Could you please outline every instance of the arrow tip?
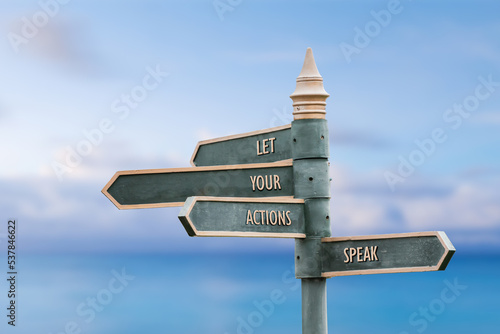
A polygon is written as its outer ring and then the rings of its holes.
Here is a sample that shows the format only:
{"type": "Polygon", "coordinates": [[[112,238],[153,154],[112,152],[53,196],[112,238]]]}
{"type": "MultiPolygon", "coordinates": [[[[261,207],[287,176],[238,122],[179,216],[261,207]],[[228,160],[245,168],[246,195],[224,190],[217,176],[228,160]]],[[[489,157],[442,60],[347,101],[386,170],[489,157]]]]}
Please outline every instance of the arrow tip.
{"type": "Polygon", "coordinates": [[[196,197],[188,197],[178,215],[179,220],[180,220],[189,236],[196,236],[196,229],[193,224],[189,216],[193,207],[196,202],[196,197]]]}
{"type": "Polygon", "coordinates": [[[444,248],[444,253],[442,258],[439,264],[439,269],[437,270],[445,270],[456,250],[454,246],[444,231],[440,231],[438,232],[437,233],[439,238],[444,248]]]}
{"type": "Polygon", "coordinates": [[[294,119],[309,119],[314,118],[325,119],[326,99],[330,96],[324,89],[323,80],[317,68],[311,47],[307,48],[307,50],[302,69],[296,80],[296,90],[289,96],[293,101],[293,111],[294,119]]]}

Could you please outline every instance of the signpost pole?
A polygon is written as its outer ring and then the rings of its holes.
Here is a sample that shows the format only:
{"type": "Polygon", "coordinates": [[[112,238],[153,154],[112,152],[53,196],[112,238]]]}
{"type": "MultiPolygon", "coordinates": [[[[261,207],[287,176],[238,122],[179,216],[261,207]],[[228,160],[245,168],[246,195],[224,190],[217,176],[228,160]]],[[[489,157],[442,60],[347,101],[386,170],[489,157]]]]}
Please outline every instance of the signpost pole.
{"type": "Polygon", "coordinates": [[[296,239],[295,248],[295,259],[296,277],[301,279],[302,291],[302,334],[328,334],[327,323],[326,278],[321,277],[321,238],[331,236],[329,207],[330,191],[330,180],[328,170],[329,147],[328,142],[328,129],[325,117],[326,98],[330,95],[323,89],[323,80],[317,69],[311,49],[308,47],[303,67],[297,79],[296,91],[292,94],[294,120],[292,124],[292,149],[295,198],[304,198],[305,208],[305,229],[306,239],[296,239]]]}
{"type": "Polygon", "coordinates": [[[323,79],[318,71],[311,48],[307,48],[303,68],[297,78],[296,89],[290,96],[293,101],[293,123],[288,125],[204,141],[198,144],[190,162],[197,167],[123,171],[116,173],[102,191],[119,209],[129,209],[183,206],[179,218],[190,236],[295,238],[295,277],[301,279],[302,295],[302,334],[328,334],[326,278],[338,276],[389,273],[444,270],[456,250],[444,232],[427,232],[332,238],[330,218],[329,136],[326,118],[326,99],[330,96],[323,88],[323,79]]]}

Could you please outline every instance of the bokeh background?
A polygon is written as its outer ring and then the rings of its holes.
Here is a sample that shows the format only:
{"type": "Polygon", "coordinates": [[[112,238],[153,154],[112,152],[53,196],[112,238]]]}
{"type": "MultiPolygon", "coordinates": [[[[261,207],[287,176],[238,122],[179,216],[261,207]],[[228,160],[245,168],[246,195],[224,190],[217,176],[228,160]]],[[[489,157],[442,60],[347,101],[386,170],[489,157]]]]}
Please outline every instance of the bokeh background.
{"type": "Polygon", "coordinates": [[[328,94],[327,117],[330,129],[333,236],[445,230],[458,251],[445,272],[381,275],[335,278],[328,281],[329,328],[331,333],[490,333],[499,329],[500,207],[500,4],[496,1],[282,1],[274,0],[120,1],[43,0],[0,2],[0,269],[1,333],[300,333],[300,283],[293,278],[293,239],[189,238],[177,218],[179,208],[118,210],[100,191],[117,170],[186,167],[197,141],[288,124],[292,119],[291,98],[307,47],[312,48],[328,94]],[[7,219],[17,218],[17,326],[7,325],[7,219]],[[265,303],[273,293],[281,293],[280,303],[265,303]],[[153,73],[155,79],[145,89],[144,78],[153,73]],[[429,142],[437,130],[440,140],[429,142]]]}

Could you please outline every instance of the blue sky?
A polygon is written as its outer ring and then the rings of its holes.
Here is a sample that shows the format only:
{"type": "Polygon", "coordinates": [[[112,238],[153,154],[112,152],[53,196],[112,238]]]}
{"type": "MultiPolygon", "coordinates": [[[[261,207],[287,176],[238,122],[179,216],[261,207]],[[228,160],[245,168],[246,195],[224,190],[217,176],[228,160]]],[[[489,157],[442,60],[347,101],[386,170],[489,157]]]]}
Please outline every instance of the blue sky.
{"type": "Polygon", "coordinates": [[[179,208],[119,211],[99,192],[117,170],[160,168],[188,166],[196,141],[286,124],[291,121],[291,101],[288,96],[294,91],[307,46],[312,48],[328,94],[327,115],[330,129],[333,235],[349,235],[444,230],[458,249],[479,252],[500,248],[500,131],[500,26],[498,1],[401,1],[398,6],[389,1],[234,1],[230,11],[218,12],[212,1],[71,1],[51,7],[52,15],[44,22],[44,2],[26,1],[0,4],[0,134],[3,162],[0,166],[0,210],[2,219],[18,218],[25,252],[180,252],[254,250],[292,251],[293,240],[189,238],[177,218],[179,208]],[[391,189],[386,180],[387,172],[397,173],[400,159],[419,159],[417,142],[428,142],[437,128],[441,139],[406,178],[391,189]],[[123,94],[130,95],[150,71],[162,73],[157,83],[136,106],[124,109],[123,94]],[[88,153],[58,176],[53,165],[66,164],[69,153],[79,147],[88,153]],[[85,148],[86,134],[103,125],[107,132],[94,138],[95,143],[85,148]],[[22,36],[35,17],[43,23],[29,39],[22,36]],[[459,104],[468,106],[462,116],[452,110],[459,104]],[[15,44],[20,35],[24,40],[15,44]]]}

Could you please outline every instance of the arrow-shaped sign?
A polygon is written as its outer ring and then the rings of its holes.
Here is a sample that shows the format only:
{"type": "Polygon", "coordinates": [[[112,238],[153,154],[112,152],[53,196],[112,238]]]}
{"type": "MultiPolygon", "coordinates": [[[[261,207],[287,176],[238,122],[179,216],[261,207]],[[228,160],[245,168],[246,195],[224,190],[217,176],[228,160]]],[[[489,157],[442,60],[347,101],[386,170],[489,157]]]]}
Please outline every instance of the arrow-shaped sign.
{"type": "Polygon", "coordinates": [[[322,276],[327,277],[368,274],[415,272],[444,270],[456,250],[444,232],[418,232],[410,233],[364,236],[322,238],[322,276]]]}
{"type": "Polygon", "coordinates": [[[191,161],[192,166],[210,166],[232,164],[267,163],[291,159],[291,124],[287,125],[235,135],[200,141],[195,148],[191,161]]]}
{"type": "Polygon", "coordinates": [[[213,197],[189,197],[179,214],[179,218],[190,236],[212,236],[225,237],[229,236],[240,237],[265,237],[288,238],[305,238],[304,209],[304,200],[300,199],[276,198],[235,198],[213,197]]]}
{"type": "Polygon", "coordinates": [[[158,207],[182,206],[187,198],[193,196],[255,197],[292,197],[294,193],[293,171],[292,160],[282,162],[258,164],[200,167],[161,169],[122,171],[116,173],[102,191],[119,209],[153,208],[158,207]]]}

